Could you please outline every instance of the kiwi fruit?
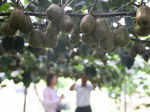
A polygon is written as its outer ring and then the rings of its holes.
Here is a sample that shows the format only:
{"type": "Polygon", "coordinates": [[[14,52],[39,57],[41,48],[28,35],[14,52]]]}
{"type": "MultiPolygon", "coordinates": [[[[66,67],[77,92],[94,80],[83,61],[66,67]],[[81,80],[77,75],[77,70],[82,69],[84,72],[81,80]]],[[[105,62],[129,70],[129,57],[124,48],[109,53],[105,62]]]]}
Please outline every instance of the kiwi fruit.
{"type": "Polygon", "coordinates": [[[137,35],[142,36],[148,36],[150,33],[150,28],[142,28],[138,25],[135,26],[135,33],[136,31],[137,35]]]}
{"type": "Polygon", "coordinates": [[[59,30],[55,24],[54,24],[50,21],[49,21],[46,32],[49,39],[50,38],[56,37],[57,34],[58,36],[59,30]]]}
{"type": "Polygon", "coordinates": [[[73,27],[73,21],[71,17],[67,15],[64,15],[60,25],[60,27],[62,31],[67,33],[71,31],[73,27]]]}
{"type": "Polygon", "coordinates": [[[96,28],[94,33],[95,37],[99,40],[103,40],[111,38],[113,38],[113,33],[111,29],[111,27],[108,22],[107,19],[103,18],[97,18],[96,21],[96,28]]]}
{"type": "Polygon", "coordinates": [[[52,48],[56,46],[57,40],[57,36],[59,33],[59,31],[57,27],[56,28],[56,24],[55,26],[52,22],[49,21],[47,28],[47,29],[46,33],[45,31],[46,35],[44,39],[44,47],[51,47],[49,48],[53,47],[52,48]]]}
{"type": "Polygon", "coordinates": [[[115,47],[115,45],[114,40],[115,42],[114,38],[114,34],[111,28],[111,27],[108,22],[107,19],[103,18],[97,18],[96,21],[96,29],[94,33],[95,39],[96,37],[101,47],[105,50],[109,52],[109,51],[113,51],[115,47]]]}
{"type": "Polygon", "coordinates": [[[29,16],[25,16],[25,20],[21,22],[23,22],[23,23],[19,25],[19,28],[21,32],[26,33],[30,33],[28,32],[32,31],[33,27],[33,25],[30,17],[29,16]]]}
{"type": "Polygon", "coordinates": [[[100,46],[107,52],[111,52],[115,50],[115,42],[114,38],[107,38],[107,39],[100,41],[99,42],[100,46]]]}
{"type": "Polygon", "coordinates": [[[130,40],[129,37],[129,33],[127,29],[123,26],[121,26],[117,29],[116,30],[114,33],[115,37],[114,35],[115,41],[115,46],[118,46],[123,47],[128,44],[129,40],[130,40]]]}
{"type": "Polygon", "coordinates": [[[10,20],[8,19],[3,23],[2,24],[0,27],[0,31],[1,35],[3,35],[12,36],[16,33],[17,29],[10,26],[10,20]]]}
{"type": "Polygon", "coordinates": [[[44,33],[38,29],[34,29],[36,30],[32,30],[30,33],[29,38],[29,43],[31,47],[36,48],[40,48],[44,47],[44,39],[46,35],[44,34],[46,33],[44,33]]]}
{"type": "Polygon", "coordinates": [[[49,20],[56,24],[60,24],[62,18],[64,14],[64,12],[63,8],[62,8],[59,6],[55,4],[52,4],[47,8],[46,13],[49,20]]]}
{"type": "Polygon", "coordinates": [[[136,57],[138,53],[137,52],[135,49],[136,49],[135,46],[132,46],[129,50],[128,52],[131,57],[134,58],[136,57]]]}
{"type": "Polygon", "coordinates": [[[19,29],[21,27],[25,27],[21,25],[25,25],[23,24],[25,20],[25,18],[24,11],[21,9],[15,8],[17,9],[14,9],[9,17],[10,21],[10,26],[13,28],[19,29]]]}
{"type": "Polygon", "coordinates": [[[47,32],[46,35],[44,39],[44,47],[48,48],[52,48],[56,47],[57,43],[57,35],[54,36],[50,38],[48,34],[47,36],[47,32]]]}
{"type": "Polygon", "coordinates": [[[92,35],[85,35],[87,34],[83,35],[82,39],[84,43],[85,43],[89,46],[88,47],[93,49],[97,48],[98,44],[99,44],[97,39],[92,35]]]}
{"type": "Polygon", "coordinates": [[[141,7],[137,9],[136,16],[136,21],[139,26],[143,28],[149,28],[150,26],[150,7],[149,7],[145,5],[141,6],[141,7]]]}
{"type": "Polygon", "coordinates": [[[82,19],[80,23],[80,31],[83,33],[88,34],[92,34],[95,30],[96,22],[95,18],[91,15],[85,15],[82,19]]]}

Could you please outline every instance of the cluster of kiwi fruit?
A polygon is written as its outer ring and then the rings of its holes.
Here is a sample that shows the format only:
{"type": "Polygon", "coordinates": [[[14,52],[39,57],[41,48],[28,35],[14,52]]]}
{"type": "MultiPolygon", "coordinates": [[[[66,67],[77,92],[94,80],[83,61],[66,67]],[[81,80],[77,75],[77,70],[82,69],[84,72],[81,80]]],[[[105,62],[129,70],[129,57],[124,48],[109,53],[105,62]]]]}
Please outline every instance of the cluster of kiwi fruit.
{"type": "Polygon", "coordinates": [[[2,39],[1,48],[3,48],[3,50],[9,53],[20,52],[22,52],[24,47],[24,39],[22,37],[18,36],[14,37],[15,38],[11,37],[5,36],[7,37],[5,37],[2,39]]]}
{"type": "Polygon", "coordinates": [[[89,47],[98,49],[102,49],[106,52],[110,52],[114,50],[117,47],[124,47],[129,41],[129,33],[127,29],[123,26],[121,26],[115,30],[113,32],[111,25],[109,23],[108,19],[104,18],[96,18],[89,14],[83,17],[80,24],[80,29],[83,34],[83,42],[87,43],[89,47]]]}
{"type": "Polygon", "coordinates": [[[58,37],[59,32],[61,31],[65,33],[68,33],[72,31],[73,25],[73,21],[71,17],[67,15],[64,14],[64,9],[61,7],[55,4],[52,4],[47,8],[46,13],[47,17],[49,21],[48,20],[48,24],[47,28],[45,32],[43,32],[37,29],[36,30],[32,30],[31,34],[30,32],[29,41],[30,45],[35,48],[41,48],[43,47],[50,48],[48,47],[52,48],[56,47],[57,43],[58,37]]]}
{"type": "Polygon", "coordinates": [[[136,16],[136,24],[135,29],[136,33],[140,36],[148,36],[150,33],[150,7],[146,6],[147,5],[143,5],[141,6],[137,9],[136,16]]]}
{"type": "Polygon", "coordinates": [[[29,16],[25,15],[23,10],[18,8],[15,8],[12,12],[9,17],[1,26],[0,30],[0,34],[3,35],[11,36],[15,34],[17,30],[19,30],[24,33],[29,33],[32,29],[33,27],[32,22],[29,16]]]}

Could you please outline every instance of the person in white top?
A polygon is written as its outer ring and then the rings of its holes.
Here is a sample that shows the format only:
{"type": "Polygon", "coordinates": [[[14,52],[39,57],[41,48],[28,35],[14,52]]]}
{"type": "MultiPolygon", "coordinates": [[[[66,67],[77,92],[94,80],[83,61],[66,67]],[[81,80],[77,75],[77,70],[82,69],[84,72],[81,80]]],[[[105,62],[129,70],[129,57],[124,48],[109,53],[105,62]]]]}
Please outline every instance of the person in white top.
{"type": "Polygon", "coordinates": [[[89,78],[85,75],[81,77],[81,84],[77,84],[75,82],[70,88],[71,91],[74,90],[77,92],[77,98],[76,96],[77,100],[77,107],[75,111],[76,112],[92,112],[90,104],[90,94],[93,89],[95,89],[96,86],[93,84],[87,83],[88,79],[89,78]]]}
{"type": "Polygon", "coordinates": [[[43,92],[43,96],[44,100],[43,98],[44,101],[43,101],[45,108],[45,112],[61,112],[57,110],[58,105],[64,97],[63,95],[59,96],[61,97],[57,96],[57,92],[55,88],[55,86],[57,83],[57,76],[56,76],[52,74],[51,74],[49,75],[48,75],[46,80],[47,86],[44,90],[43,92]]]}

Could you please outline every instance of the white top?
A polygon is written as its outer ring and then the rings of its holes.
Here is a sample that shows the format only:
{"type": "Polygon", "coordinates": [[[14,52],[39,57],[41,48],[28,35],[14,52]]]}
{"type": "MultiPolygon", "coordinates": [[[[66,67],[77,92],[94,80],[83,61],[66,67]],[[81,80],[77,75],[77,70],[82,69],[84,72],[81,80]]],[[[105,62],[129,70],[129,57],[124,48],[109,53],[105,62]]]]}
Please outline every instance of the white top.
{"type": "Polygon", "coordinates": [[[44,100],[44,104],[46,112],[56,112],[56,110],[60,100],[59,101],[59,97],[57,95],[57,91],[55,89],[49,88],[48,87],[46,88],[45,89],[43,93],[44,100]]]}
{"type": "Polygon", "coordinates": [[[76,90],[77,94],[77,107],[83,107],[91,105],[90,104],[90,94],[93,89],[93,88],[92,84],[88,83],[87,83],[86,87],[82,87],[81,84],[76,84],[74,88],[72,89],[76,90]]]}

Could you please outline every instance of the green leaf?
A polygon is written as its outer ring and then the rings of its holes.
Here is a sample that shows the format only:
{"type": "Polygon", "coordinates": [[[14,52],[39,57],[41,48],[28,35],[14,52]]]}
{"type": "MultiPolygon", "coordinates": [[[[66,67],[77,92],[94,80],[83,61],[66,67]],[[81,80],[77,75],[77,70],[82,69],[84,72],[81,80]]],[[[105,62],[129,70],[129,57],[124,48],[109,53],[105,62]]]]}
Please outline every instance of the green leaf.
{"type": "Polygon", "coordinates": [[[11,7],[10,3],[7,3],[3,4],[0,8],[0,12],[9,12],[10,11],[10,7],[11,7]]]}

